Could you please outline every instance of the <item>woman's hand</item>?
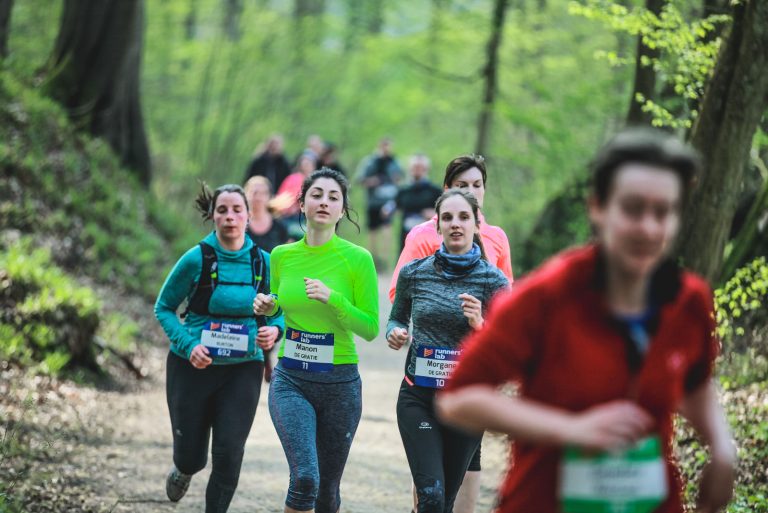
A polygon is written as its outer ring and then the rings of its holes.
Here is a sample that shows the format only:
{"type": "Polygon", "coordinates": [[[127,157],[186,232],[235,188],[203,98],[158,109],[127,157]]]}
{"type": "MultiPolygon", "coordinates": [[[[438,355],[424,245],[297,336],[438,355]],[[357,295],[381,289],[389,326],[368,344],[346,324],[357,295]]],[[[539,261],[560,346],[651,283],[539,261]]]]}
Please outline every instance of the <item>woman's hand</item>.
{"type": "Polygon", "coordinates": [[[605,451],[629,447],[650,432],[654,424],[654,419],[649,413],[633,402],[625,400],[620,400],[595,406],[573,416],[562,436],[564,443],[574,445],[588,449],[605,451]]]}
{"type": "Polygon", "coordinates": [[[265,351],[269,351],[275,344],[277,337],[279,333],[279,328],[275,326],[263,326],[258,329],[256,341],[258,345],[261,349],[265,351]]]}
{"type": "Polygon", "coordinates": [[[388,345],[391,349],[395,350],[399,350],[407,342],[409,337],[407,329],[396,327],[391,330],[387,336],[388,345]]]}
{"type": "Polygon", "coordinates": [[[201,344],[199,344],[192,349],[189,360],[194,367],[198,369],[204,369],[212,363],[212,358],[210,358],[208,349],[201,344]]]}
{"type": "Polygon", "coordinates": [[[327,305],[330,295],[330,290],[321,280],[308,278],[305,277],[304,280],[307,297],[321,302],[327,305]]]}
{"type": "Polygon", "coordinates": [[[482,307],[480,300],[469,294],[464,293],[458,296],[462,301],[461,305],[464,315],[468,320],[470,326],[474,329],[478,329],[483,326],[482,307]]]}
{"type": "Polygon", "coordinates": [[[261,315],[259,316],[269,315],[273,314],[275,307],[275,303],[274,296],[260,293],[254,298],[253,305],[253,310],[255,315],[261,315]]]}

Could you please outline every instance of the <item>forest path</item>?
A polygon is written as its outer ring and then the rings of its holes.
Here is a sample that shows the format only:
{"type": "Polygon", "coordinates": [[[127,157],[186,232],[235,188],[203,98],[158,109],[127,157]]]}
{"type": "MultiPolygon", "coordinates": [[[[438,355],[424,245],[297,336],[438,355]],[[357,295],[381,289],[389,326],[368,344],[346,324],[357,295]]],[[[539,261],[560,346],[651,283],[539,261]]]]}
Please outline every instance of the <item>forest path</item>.
{"type": "MultiPolygon", "coordinates": [[[[164,481],[171,464],[172,441],[164,388],[164,365],[166,349],[158,348],[152,359],[163,364],[154,365],[156,378],[152,385],[139,392],[109,395],[101,399],[112,422],[113,436],[103,445],[87,447],[78,455],[79,463],[94,469],[89,485],[95,492],[101,507],[114,512],[166,512],[187,513],[203,511],[205,487],[210,471],[210,464],[193,478],[188,494],[178,503],[171,503],[165,498],[164,481]]],[[[390,276],[382,275],[379,280],[381,335],[371,343],[359,340],[360,368],[363,384],[363,412],[341,485],[342,501],[341,511],[345,513],[407,513],[411,507],[411,481],[397,426],[395,409],[405,353],[388,349],[383,334],[390,308],[386,293],[390,276]]],[[[288,482],[288,469],[284,454],[270,419],[267,404],[268,385],[264,384],[254,424],[248,440],[238,488],[229,511],[233,513],[282,512],[288,482]]],[[[506,447],[501,437],[486,435],[483,445],[483,481],[477,513],[490,511],[498,481],[506,463],[506,447]]]]}

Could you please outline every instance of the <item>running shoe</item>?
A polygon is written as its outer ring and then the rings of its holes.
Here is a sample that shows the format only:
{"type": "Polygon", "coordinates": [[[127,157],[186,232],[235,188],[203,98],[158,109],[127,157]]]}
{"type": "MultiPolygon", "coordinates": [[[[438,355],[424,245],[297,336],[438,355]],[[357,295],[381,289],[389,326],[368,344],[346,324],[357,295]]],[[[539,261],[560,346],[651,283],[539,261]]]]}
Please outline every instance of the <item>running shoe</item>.
{"type": "Polygon", "coordinates": [[[188,475],[181,473],[174,465],[169,472],[166,479],[166,492],[169,499],[174,502],[179,501],[187,492],[191,479],[192,475],[188,475]]]}

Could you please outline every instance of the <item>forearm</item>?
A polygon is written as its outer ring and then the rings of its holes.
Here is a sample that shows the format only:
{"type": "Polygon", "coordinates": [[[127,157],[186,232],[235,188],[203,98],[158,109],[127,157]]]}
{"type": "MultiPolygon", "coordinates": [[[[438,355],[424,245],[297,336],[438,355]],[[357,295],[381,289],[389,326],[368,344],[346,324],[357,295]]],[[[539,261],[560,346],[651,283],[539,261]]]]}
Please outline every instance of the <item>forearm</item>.
{"type": "Polygon", "coordinates": [[[155,315],[170,341],[178,351],[188,356],[195,344],[196,340],[190,336],[186,328],[179,321],[175,311],[158,301],[155,306],[155,315]]]}
{"type": "Polygon", "coordinates": [[[523,399],[506,396],[494,388],[487,385],[473,385],[456,391],[441,392],[437,397],[436,406],[438,415],[447,422],[468,430],[478,432],[488,430],[506,434],[518,440],[534,443],[553,445],[565,444],[571,413],[523,399]]]}
{"type": "Polygon", "coordinates": [[[284,316],[280,311],[280,315],[266,316],[265,319],[267,326],[273,326],[278,328],[278,340],[285,331],[285,320],[284,316]]]}
{"type": "Polygon", "coordinates": [[[400,321],[391,317],[390,317],[385,330],[385,337],[388,337],[391,331],[396,328],[408,329],[408,324],[400,321]]]}
{"type": "Polygon", "coordinates": [[[680,413],[690,424],[709,448],[711,460],[735,465],[736,459],[736,451],[732,436],[723,410],[719,403],[717,390],[714,383],[710,380],[691,393],[681,404],[680,413]]]}
{"type": "Polygon", "coordinates": [[[378,309],[368,305],[356,306],[339,293],[332,291],[329,297],[328,305],[333,309],[342,325],[347,329],[369,341],[376,337],[378,333],[378,309]]]}

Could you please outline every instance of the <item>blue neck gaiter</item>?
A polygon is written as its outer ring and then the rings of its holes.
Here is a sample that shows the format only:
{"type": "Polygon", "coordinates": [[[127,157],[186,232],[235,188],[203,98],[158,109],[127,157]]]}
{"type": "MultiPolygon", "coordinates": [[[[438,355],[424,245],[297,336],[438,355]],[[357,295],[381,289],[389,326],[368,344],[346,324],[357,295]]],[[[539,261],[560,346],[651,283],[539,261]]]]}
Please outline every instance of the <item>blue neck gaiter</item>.
{"type": "Polygon", "coordinates": [[[443,242],[440,247],[435,254],[435,260],[439,267],[439,270],[445,278],[450,279],[459,278],[468,275],[481,259],[481,254],[480,247],[474,242],[469,252],[459,255],[448,253],[443,242]]]}

